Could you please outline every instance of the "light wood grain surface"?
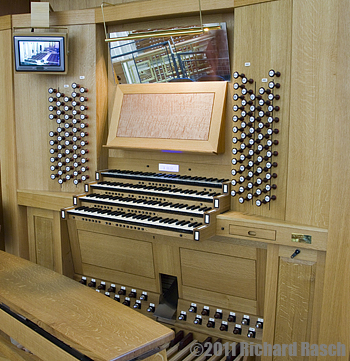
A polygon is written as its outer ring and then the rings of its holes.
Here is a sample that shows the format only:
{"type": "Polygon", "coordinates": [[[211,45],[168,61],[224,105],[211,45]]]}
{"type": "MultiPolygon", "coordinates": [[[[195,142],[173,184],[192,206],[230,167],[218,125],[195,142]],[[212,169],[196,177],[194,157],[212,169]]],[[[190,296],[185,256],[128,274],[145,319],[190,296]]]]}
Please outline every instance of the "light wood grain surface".
{"type": "MultiPolygon", "coordinates": [[[[75,82],[88,89],[88,122],[89,144],[86,148],[89,150],[87,166],[91,169],[88,176],[93,177],[93,173],[97,168],[97,147],[103,148],[101,144],[96,142],[95,138],[97,123],[96,125],[97,99],[96,79],[103,71],[103,64],[96,67],[98,48],[97,36],[95,24],[90,25],[82,25],[68,26],[69,63],[67,75],[41,75],[30,73],[14,73],[14,99],[15,113],[18,162],[18,182],[17,187],[22,190],[29,190],[59,192],[71,192],[80,193],[84,190],[82,183],[77,186],[71,181],[65,183],[61,186],[56,180],[51,179],[49,144],[49,131],[56,130],[58,123],[49,120],[48,101],[50,87],[57,89],[69,96],[72,91],[71,84],[75,82]]],[[[104,108],[102,102],[99,106],[99,111],[104,108]]],[[[99,118],[100,124],[103,119],[99,118]]],[[[103,126],[99,124],[99,129],[103,126]]]]}
{"type": "MultiPolygon", "coordinates": [[[[294,342],[298,342],[298,350],[297,354],[301,356],[300,345],[301,342],[310,342],[310,337],[311,317],[313,304],[314,282],[316,267],[313,262],[293,260],[289,258],[280,257],[279,266],[277,301],[277,306],[274,343],[279,344],[291,344],[294,342]]],[[[272,357],[274,361],[279,361],[294,360],[295,358],[291,356],[272,357]]],[[[300,356],[299,360],[304,359],[300,356]]]]}
{"type": "Polygon", "coordinates": [[[5,15],[7,16],[1,16],[0,19],[0,30],[4,30],[12,28],[11,27],[11,22],[12,24],[11,17],[10,15],[5,15]]]}
{"type": "Polygon", "coordinates": [[[10,361],[40,361],[36,356],[19,348],[10,342],[10,338],[7,335],[3,334],[5,335],[0,335],[0,360],[3,361],[7,360],[10,361]]]}
{"type": "Polygon", "coordinates": [[[275,219],[267,219],[264,217],[232,211],[217,215],[217,228],[216,233],[217,235],[256,240],[262,242],[280,244],[294,247],[298,247],[317,250],[321,250],[325,251],[327,248],[328,233],[327,229],[309,226],[290,222],[282,221],[275,219]],[[298,234],[311,236],[311,244],[300,242],[296,242],[292,241],[292,234],[298,234]]]}
{"type": "Polygon", "coordinates": [[[14,92],[13,77],[11,69],[13,65],[12,46],[12,31],[10,29],[0,31],[0,49],[9,49],[6,51],[0,51],[0,107],[1,111],[0,118],[0,126],[1,128],[0,137],[1,181],[2,201],[4,212],[3,222],[4,221],[3,230],[5,238],[5,248],[10,252],[26,257],[28,256],[28,248],[26,240],[26,232],[20,231],[26,229],[25,220],[25,210],[18,207],[17,202],[17,196],[16,192],[18,183],[16,143],[16,130],[14,104],[14,92]]]}
{"type": "Polygon", "coordinates": [[[164,83],[119,85],[116,91],[107,143],[107,148],[118,148],[156,150],[168,150],[182,152],[217,153],[224,151],[223,139],[220,138],[225,111],[227,82],[203,82],[199,83],[193,82],[181,83],[164,83]]]}
{"type": "Polygon", "coordinates": [[[60,339],[89,354],[97,356],[100,360],[128,360],[165,343],[172,338],[173,332],[167,328],[108,298],[74,281],[33,263],[2,252],[0,252],[0,300],[13,310],[27,317],[60,339]]]}
{"type": "MultiPolygon", "coordinates": [[[[95,24],[95,10],[85,9],[84,10],[74,11],[70,11],[50,12],[50,26],[59,26],[76,25],[91,24],[95,24]]],[[[30,28],[31,24],[31,14],[16,14],[12,16],[12,23],[13,27],[18,28],[30,28]]]]}
{"type": "Polygon", "coordinates": [[[256,282],[255,261],[241,258],[237,258],[183,249],[180,249],[182,277],[184,286],[194,287],[210,291],[236,296],[240,296],[247,299],[256,300],[256,282]],[[219,265],[213,270],[213,264],[219,265]]]}
{"type": "Polygon", "coordinates": [[[71,192],[72,193],[54,192],[43,191],[27,190],[17,190],[18,204],[22,206],[37,208],[42,208],[48,210],[59,211],[63,208],[71,206],[73,201],[73,196],[77,193],[71,192]]]}
{"type": "MultiPolygon", "coordinates": [[[[280,119],[276,126],[280,131],[274,139],[278,139],[280,144],[272,149],[278,151],[278,156],[274,159],[279,165],[274,171],[278,176],[274,181],[277,186],[275,194],[277,198],[268,205],[257,207],[254,202],[245,201],[242,205],[238,201],[238,197],[233,197],[231,206],[232,210],[284,220],[285,218],[287,183],[287,167],[289,154],[289,129],[290,85],[292,34],[292,0],[281,0],[257,4],[253,6],[246,6],[235,8],[234,21],[234,66],[232,70],[244,74],[256,82],[256,89],[267,86],[261,80],[268,77],[269,69],[282,72],[280,78],[276,78],[281,85],[277,92],[281,97],[278,103],[280,111],[275,113],[280,119]]],[[[230,120],[235,113],[231,112],[230,120]]]]}
{"type": "Polygon", "coordinates": [[[335,58],[337,44],[334,40],[337,36],[337,27],[333,25],[337,23],[337,1],[333,0],[324,2],[315,0],[305,2],[293,1],[292,59],[289,145],[290,143],[288,164],[286,220],[321,227],[327,227],[329,223],[329,212],[331,183],[330,181],[333,157],[334,138],[333,133],[330,129],[330,119],[334,118],[333,110],[329,109],[329,95],[334,94],[338,86],[335,58]]]}
{"type": "Polygon", "coordinates": [[[172,94],[158,94],[155,96],[152,94],[128,94],[124,95],[117,132],[117,136],[122,137],[145,138],[170,139],[208,140],[209,131],[214,97],[214,93],[195,94],[197,93],[179,94],[174,93],[172,94]]]}
{"type": "MultiPolygon", "coordinates": [[[[74,10],[90,8],[99,8],[100,10],[101,4],[101,0],[82,0],[73,2],[68,0],[51,0],[49,1],[55,12],[70,10],[74,10]]],[[[228,1],[228,6],[232,6],[232,3],[236,7],[241,6],[245,6],[267,1],[274,1],[272,0],[232,0],[230,4],[228,1]]],[[[107,5],[115,5],[128,3],[135,2],[140,2],[140,0],[109,0],[107,5]]],[[[45,0],[40,0],[43,1],[45,0]]]]}
{"type": "MultiPolygon", "coordinates": [[[[347,352],[345,356],[333,357],[337,361],[344,361],[348,359],[350,347],[349,310],[350,289],[349,280],[350,265],[349,261],[350,253],[349,241],[350,225],[350,210],[349,206],[350,192],[349,180],[350,176],[349,158],[350,150],[350,129],[349,106],[350,87],[348,81],[350,70],[348,51],[350,26],[348,14],[350,10],[349,1],[337,1],[337,6],[332,8],[332,13],[338,16],[338,23],[339,35],[336,40],[337,54],[335,89],[335,99],[337,99],[337,106],[332,124],[334,131],[334,151],[330,170],[332,175],[330,191],[329,228],[329,248],[326,258],[326,269],[321,321],[319,343],[329,343],[340,342],[346,345],[347,352]]],[[[317,360],[328,361],[326,357],[319,356],[317,360]]],[[[332,6],[333,2],[328,5],[332,6]]]]}

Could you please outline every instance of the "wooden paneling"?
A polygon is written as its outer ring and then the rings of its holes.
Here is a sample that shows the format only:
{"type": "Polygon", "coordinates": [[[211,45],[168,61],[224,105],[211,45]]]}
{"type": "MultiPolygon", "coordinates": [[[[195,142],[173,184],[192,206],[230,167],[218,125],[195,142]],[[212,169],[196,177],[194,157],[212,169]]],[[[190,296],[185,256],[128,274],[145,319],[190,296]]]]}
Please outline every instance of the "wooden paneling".
{"type": "Polygon", "coordinates": [[[98,278],[102,280],[110,280],[114,283],[118,283],[122,285],[127,286],[141,290],[146,290],[152,292],[159,292],[159,282],[157,282],[157,279],[152,278],[148,278],[133,274],[97,266],[86,264],[82,264],[82,274],[88,276],[92,278],[98,278]]]}
{"type": "MultiPolygon", "coordinates": [[[[349,20],[350,5],[348,1],[340,0],[337,7],[332,8],[332,14],[338,15],[337,29],[339,29],[339,33],[335,41],[337,49],[336,77],[334,98],[337,104],[331,126],[326,127],[332,131],[332,140],[334,144],[334,152],[330,168],[331,180],[330,189],[329,230],[329,246],[326,259],[326,270],[319,343],[333,343],[340,342],[346,346],[347,352],[346,356],[333,357],[335,361],[347,360],[350,347],[349,313],[350,286],[349,282],[350,266],[349,260],[350,254],[349,238],[350,230],[350,210],[349,206],[350,192],[350,169],[349,165],[350,143],[350,122],[349,103],[350,89],[348,80],[350,75],[349,42],[350,25],[349,20]]],[[[318,357],[318,360],[326,361],[328,357],[318,357]]],[[[330,57],[326,57],[324,61],[328,61],[330,57]]]]}
{"type": "Polygon", "coordinates": [[[73,361],[77,359],[69,354],[59,347],[45,338],[41,336],[38,340],[38,335],[35,331],[30,329],[23,324],[6,313],[2,310],[0,310],[0,314],[1,330],[8,332],[11,337],[23,345],[32,352],[42,360],[63,361],[73,361]]]}
{"type": "MultiPolygon", "coordinates": [[[[233,71],[237,71],[256,81],[257,90],[262,86],[266,87],[266,83],[262,83],[262,78],[267,78],[270,69],[281,72],[281,77],[277,79],[281,86],[277,93],[282,97],[279,101],[280,110],[278,116],[280,120],[277,127],[280,131],[278,135],[279,145],[275,148],[278,152],[276,173],[279,175],[275,182],[278,187],[276,191],[277,199],[266,206],[256,207],[255,203],[247,202],[239,204],[238,197],[233,198],[231,209],[241,212],[245,212],[283,220],[285,217],[287,176],[288,144],[290,93],[290,66],[292,41],[291,37],[292,21],[292,0],[281,0],[250,6],[235,8],[234,43],[234,66],[233,71]],[[246,67],[246,63],[251,64],[246,67]]],[[[226,108],[232,108],[229,101],[226,108]]],[[[232,119],[232,111],[229,119],[232,119]]]]}
{"type": "MultiPolygon", "coordinates": [[[[104,7],[104,18],[107,23],[113,22],[114,23],[119,22],[136,21],[134,20],[167,17],[171,16],[178,17],[192,15],[195,13],[199,13],[199,6],[197,1],[193,0],[189,1],[181,0],[175,3],[170,1],[152,0],[151,4],[147,1],[128,3],[130,4],[122,4],[111,7],[104,7]]],[[[232,9],[234,1],[230,0],[218,1],[220,0],[201,0],[201,8],[203,12],[212,11],[216,11],[232,9]]],[[[98,23],[103,22],[102,10],[99,7],[96,11],[96,22],[98,23]]]]}
{"type": "Polygon", "coordinates": [[[267,258],[267,250],[265,249],[261,249],[257,248],[256,250],[257,254],[256,259],[256,271],[257,279],[256,283],[257,297],[257,307],[256,314],[259,315],[263,316],[264,314],[265,296],[266,280],[267,276],[266,272],[267,258]]]}
{"type": "MultiPolygon", "coordinates": [[[[299,261],[281,257],[279,265],[276,320],[275,331],[275,335],[274,344],[290,344],[310,341],[310,332],[312,311],[314,292],[314,282],[316,267],[313,262],[299,261]]],[[[279,357],[273,357],[273,361],[284,360],[282,361],[295,359],[292,355],[279,357]]],[[[297,355],[301,355],[299,344],[297,355]]],[[[303,358],[299,358],[301,361],[303,358]]]]}
{"type": "MultiPolygon", "coordinates": [[[[78,10],[82,9],[100,7],[101,5],[101,1],[99,0],[81,0],[77,1],[65,0],[49,0],[50,4],[54,10],[55,12],[59,12],[69,10],[78,10]]],[[[117,4],[130,2],[135,1],[141,1],[139,0],[111,0],[107,2],[110,4],[117,4]]],[[[42,0],[40,1],[44,1],[46,0],[42,0]]]]}
{"type": "Polygon", "coordinates": [[[5,238],[5,247],[7,251],[24,257],[28,257],[28,249],[26,237],[26,233],[21,231],[27,227],[25,223],[26,219],[25,210],[18,207],[17,202],[17,193],[16,195],[18,177],[17,170],[16,139],[13,88],[12,68],[13,64],[12,51],[12,43],[11,30],[2,30],[0,33],[0,49],[7,49],[0,52],[0,107],[1,111],[0,118],[0,125],[1,129],[0,136],[0,149],[2,200],[2,204],[4,215],[3,233],[5,238]]]}
{"type": "Polygon", "coordinates": [[[48,107],[48,88],[52,87],[68,93],[72,91],[71,85],[74,81],[89,89],[88,96],[88,103],[89,143],[89,159],[90,177],[94,176],[93,172],[97,169],[96,148],[96,142],[94,138],[96,130],[96,25],[69,26],[69,40],[68,75],[45,75],[18,73],[14,74],[15,96],[15,107],[17,146],[18,162],[18,189],[27,190],[82,193],[84,185],[75,186],[71,180],[60,186],[56,180],[51,180],[49,144],[49,131],[57,128],[56,121],[48,119],[49,112],[48,107]],[[68,84],[68,88],[63,87],[68,84]]]}
{"type": "Polygon", "coordinates": [[[219,308],[229,309],[241,312],[245,312],[256,315],[257,313],[257,301],[241,297],[225,294],[219,293],[215,291],[210,291],[197,288],[190,286],[182,286],[182,298],[188,300],[193,301],[200,302],[206,305],[209,304],[214,305],[219,308]]]}
{"type": "Polygon", "coordinates": [[[82,262],[93,265],[149,278],[155,278],[153,260],[152,243],[123,238],[116,236],[110,236],[103,234],[98,234],[79,230],[78,234],[81,252],[82,262]]]}
{"type": "Polygon", "coordinates": [[[73,203],[73,197],[77,193],[46,192],[41,191],[25,190],[17,190],[18,204],[22,206],[37,208],[42,208],[42,209],[59,211],[63,208],[70,207],[73,203]]]}
{"type": "Polygon", "coordinates": [[[52,224],[51,220],[44,217],[36,216],[34,218],[34,232],[36,251],[36,263],[43,266],[53,270],[54,269],[53,256],[53,239],[52,241],[53,235],[52,224]]]}
{"type": "MultiPolygon", "coordinates": [[[[95,24],[95,10],[80,10],[78,11],[73,11],[51,12],[50,15],[50,26],[59,26],[76,25],[91,24],[95,24]]],[[[31,24],[31,14],[20,14],[18,15],[13,15],[12,20],[12,24],[14,28],[30,28],[31,24]]]]}
{"type": "MultiPolygon", "coordinates": [[[[270,344],[291,344],[294,342],[298,342],[297,360],[304,360],[300,350],[300,342],[306,342],[320,344],[318,337],[320,321],[323,288],[324,282],[325,252],[310,250],[303,250],[293,259],[290,258],[295,248],[289,247],[269,245],[267,251],[267,267],[266,272],[264,326],[263,342],[270,344]]],[[[287,356],[281,357],[266,356],[262,358],[263,361],[282,360],[293,360],[296,358],[287,356]]]]}
{"type": "MultiPolygon", "coordinates": [[[[312,0],[307,2],[293,1],[293,27],[292,64],[291,83],[289,149],[290,155],[288,165],[286,220],[299,223],[322,227],[327,227],[329,223],[329,214],[331,182],[330,183],[333,157],[335,127],[330,128],[330,119],[335,119],[334,109],[329,110],[330,94],[334,94],[338,88],[336,65],[337,31],[337,0],[324,1],[320,0],[312,0]]],[[[340,97],[345,96],[342,92],[340,97]]]]}
{"type": "MultiPolygon", "coordinates": [[[[173,16],[174,17],[193,15],[193,13],[199,13],[199,6],[198,2],[194,0],[188,1],[181,0],[174,3],[170,1],[153,0],[151,4],[146,1],[137,2],[129,4],[123,4],[112,7],[104,7],[104,19],[107,23],[110,22],[114,23],[118,22],[131,21],[142,19],[150,19],[173,16]]],[[[230,10],[237,6],[246,6],[259,3],[272,1],[270,0],[226,0],[222,1],[216,0],[201,0],[201,9],[203,13],[210,12],[217,12],[230,10]]],[[[103,15],[101,10],[99,7],[96,11],[96,23],[103,22],[103,15]]]]}
{"type": "MultiPolygon", "coordinates": [[[[28,235],[30,260],[42,266],[60,273],[63,273],[63,265],[67,260],[63,262],[62,253],[62,248],[67,244],[67,240],[62,239],[61,236],[60,212],[36,208],[28,207],[27,212],[28,235]]],[[[65,257],[69,257],[69,254],[65,253],[65,257]]]]}
{"type": "Polygon", "coordinates": [[[272,243],[295,247],[325,251],[327,248],[328,233],[326,229],[301,225],[294,223],[281,221],[277,219],[273,219],[250,215],[232,211],[217,215],[217,226],[216,233],[217,235],[241,239],[254,240],[266,243],[272,243]],[[298,235],[302,239],[301,235],[305,235],[310,237],[311,243],[292,241],[292,234],[298,235]]]}
{"type": "Polygon", "coordinates": [[[1,16],[0,19],[0,31],[2,30],[11,29],[11,16],[9,15],[5,16],[1,16]]]}
{"type": "MultiPolygon", "coordinates": [[[[60,0],[49,0],[50,4],[56,13],[58,11],[70,10],[74,10],[90,8],[101,8],[101,0],[82,0],[78,1],[60,0]]],[[[245,6],[255,4],[262,2],[271,1],[275,0],[234,0],[236,1],[231,0],[231,2],[228,2],[228,6],[232,7],[245,6]]],[[[134,2],[139,2],[143,0],[110,0],[106,6],[113,4],[114,5],[129,3],[134,2]]],[[[40,1],[46,1],[42,0],[40,1]]]]}
{"type": "Polygon", "coordinates": [[[256,300],[256,270],[255,262],[251,260],[220,255],[203,252],[181,249],[180,251],[181,261],[182,281],[184,286],[187,286],[229,295],[236,296],[253,300],[256,300]]]}
{"type": "MultiPolygon", "coordinates": [[[[278,268],[279,260],[278,261],[279,250],[279,246],[275,245],[268,245],[267,248],[266,271],[266,279],[264,303],[264,325],[263,342],[266,342],[268,344],[274,344],[275,330],[275,320],[277,297],[278,268]]],[[[271,361],[273,357],[266,357],[262,359],[265,361],[271,361]]]]}
{"type": "Polygon", "coordinates": [[[19,348],[10,342],[10,338],[8,336],[4,335],[5,336],[0,335],[0,360],[3,361],[40,361],[40,359],[36,356],[30,353],[19,348]]]}
{"type": "Polygon", "coordinates": [[[108,65],[107,63],[109,58],[108,49],[104,40],[105,36],[103,25],[96,25],[96,135],[96,157],[98,170],[107,168],[108,150],[102,146],[107,143],[108,125],[107,115],[108,111],[108,65]]]}

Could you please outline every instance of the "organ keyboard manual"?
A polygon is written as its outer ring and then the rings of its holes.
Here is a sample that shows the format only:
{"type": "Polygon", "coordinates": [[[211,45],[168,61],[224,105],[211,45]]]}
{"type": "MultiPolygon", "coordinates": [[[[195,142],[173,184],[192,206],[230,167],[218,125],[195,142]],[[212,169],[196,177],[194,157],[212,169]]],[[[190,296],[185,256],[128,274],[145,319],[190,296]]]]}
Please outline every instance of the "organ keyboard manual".
{"type": "Polygon", "coordinates": [[[229,195],[230,183],[228,179],[221,179],[162,173],[143,172],[123,170],[105,170],[96,173],[96,182],[92,182],[86,185],[85,189],[86,193],[73,198],[73,207],[62,210],[62,218],[100,224],[115,227],[145,232],[158,233],[200,241],[215,234],[215,221],[216,215],[229,209],[229,195]]]}

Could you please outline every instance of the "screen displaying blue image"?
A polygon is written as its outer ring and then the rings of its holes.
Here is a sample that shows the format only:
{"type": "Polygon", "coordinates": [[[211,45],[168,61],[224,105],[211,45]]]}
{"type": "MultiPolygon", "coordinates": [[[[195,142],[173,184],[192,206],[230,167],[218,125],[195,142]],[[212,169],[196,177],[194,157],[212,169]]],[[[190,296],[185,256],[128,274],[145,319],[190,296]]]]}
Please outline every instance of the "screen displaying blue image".
{"type": "Polygon", "coordinates": [[[67,64],[67,53],[66,45],[67,35],[62,33],[48,34],[50,33],[37,34],[33,33],[17,34],[13,36],[14,44],[14,49],[15,71],[20,72],[55,73],[66,74],[68,69],[67,64]]]}
{"type": "Polygon", "coordinates": [[[19,61],[21,66],[31,65],[46,66],[60,66],[60,45],[59,41],[20,41],[18,42],[20,58],[19,61]]]}

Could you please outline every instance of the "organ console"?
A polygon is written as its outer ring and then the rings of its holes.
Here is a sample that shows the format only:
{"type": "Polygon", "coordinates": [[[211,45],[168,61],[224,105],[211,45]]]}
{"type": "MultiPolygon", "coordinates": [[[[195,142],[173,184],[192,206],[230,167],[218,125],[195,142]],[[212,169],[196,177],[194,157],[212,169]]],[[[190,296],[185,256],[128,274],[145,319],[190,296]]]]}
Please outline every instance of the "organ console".
{"type": "MultiPolygon", "coordinates": [[[[73,278],[86,295],[93,294],[97,306],[105,302],[139,320],[146,316],[175,330],[176,340],[168,343],[169,358],[182,351],[190,358],[188,346],[196,339],[200,345],[250,342],[254,345],[271,344],[346,344],[346,355],[333,357],[337,361],[348,359],[349,349],[348,289],[349,179],[348,163],[349,145],[348,63],[349,3],[343,0],[322,1],[258,0],[206,2],[203,16],[210,22],[226,22],[232,76],[230,81],[114,85],[114,75],[122,72],[120,63],[109,66],[103,21],[109,33],[160,26],[165,26],[192,25],[194,5],[180,0],[181,20],[172,1],[131,2],[100,8],[50,13],[50,20],[56,27],[69,28],[70,40],[69,73],[54,76],[12,72],[12,33],[17,28],[30,27],[30,14],[0,17],[0,42],[2,51],[0,59],[0,138],[2,221],[0,242],[10,252],[73,278]],[[335,98],[330,136],[329,94],[335,98]]],[[[163,75],[169,71],[169,56],[158,60],[163,75]]],[[[256,356],[249,360],[270,361],[282,358],[278,356],[256,356]]],[[[110,318],[108,314],[98,314],[101,319],[110,318]]],[[[202,354],[195,361],[205,361],[202,354]]],[[[320,361],[331,358],[315,356],[320,361]]],[[[50,286],[50,279],[42,288],[50,286]]]]}

